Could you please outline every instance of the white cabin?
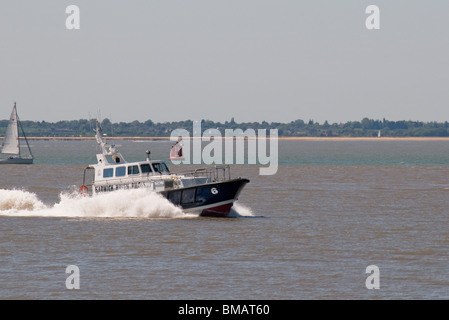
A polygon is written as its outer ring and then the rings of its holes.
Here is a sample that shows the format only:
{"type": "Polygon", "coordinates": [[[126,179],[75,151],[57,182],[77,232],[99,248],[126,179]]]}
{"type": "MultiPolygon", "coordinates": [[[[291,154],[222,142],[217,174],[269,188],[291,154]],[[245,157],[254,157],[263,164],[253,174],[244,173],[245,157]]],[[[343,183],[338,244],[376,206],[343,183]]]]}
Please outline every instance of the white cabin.
{"type": "Polygon", "coordinates": [[[83,186],[79,189],[82,193],[87,194],[90,185],[92,194],[123,189],[148,188],[157,192],[187,187],[214,182],[222,180],[230,180],[230,173],[229,166],[217,166],[208,170],[200,169],[190,172],[182,174],[172,174],[163,160],[150,160],[150,151],[146,151],[147,156],[145,161],[132,162],[128,163],[124,158],[121,153],[117,151],[114,145],[108,145],[101,137],[101,129],[97,123],[96,135],[97,143],[101,146],[102,152],[96,155],[97,163],[87,166],[84,171],[83,186]],[[86,177],[86,171],[94,171],[90,177],[86,177]]]}

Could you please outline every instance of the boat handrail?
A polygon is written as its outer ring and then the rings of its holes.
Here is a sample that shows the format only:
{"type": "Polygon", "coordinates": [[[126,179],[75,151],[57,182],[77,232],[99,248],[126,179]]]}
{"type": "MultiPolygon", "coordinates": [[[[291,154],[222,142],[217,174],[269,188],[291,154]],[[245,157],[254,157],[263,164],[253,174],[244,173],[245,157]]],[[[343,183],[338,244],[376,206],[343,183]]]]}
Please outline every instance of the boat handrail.
{"type": "Polygon", "coordinates": [[[194,178],[206,178],[210,181],[213,182],[231,180],[230,165],[217,165],[217,166],[206,168],[198,168],[193,170],[181,172],[175,174],[181,176],[187,176],[185,177],[191,176],[194,178]]]}
{"type": "Polygon", "coordinates": [[[94,168],[89,166],[84,169],[83,185],[85,185],[92,188],[94,184],[98,186],[119,185],[131,183],[137,183],[155,181],[163,181],[169,179],[183,179],[181,178],[205,179],[207,184],[208,183],[226,181],[231,180],[230,165],[217,165],[217,166],[206,168],[199,168],[183,172],[173,173],[162,175],[151,174],[149,175],[142,175],[119,177],[103,179],[88,184],[86,180],[86,171],[94,168]]]}
{"type": "Polygon", "coordinates": [[[158,180],[166,180],[172,178],[172,174],[168,175],[147,175],[143,176],[137,175],[133,177],[108,178],[103,180],[97,180],[96,179],[95,184],[101,185],[102,184],[106,185],[113,184],[120,184],[138,182],[144,182],[158,180]]]}

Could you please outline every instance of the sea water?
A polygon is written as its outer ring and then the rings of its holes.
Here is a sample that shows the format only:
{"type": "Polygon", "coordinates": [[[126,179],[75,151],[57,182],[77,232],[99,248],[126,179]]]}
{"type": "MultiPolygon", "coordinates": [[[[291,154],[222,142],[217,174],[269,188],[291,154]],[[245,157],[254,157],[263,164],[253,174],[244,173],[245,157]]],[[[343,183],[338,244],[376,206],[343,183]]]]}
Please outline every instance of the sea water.
{"type": "MultiPolygon", "coordinates": [[[[30,141],[36,158],[34,165],[5,165],[0,167],[0,299],[443,299],[449,298],[449,236],[447,230],[449,223],[449,141],[327,141],[279,141],[279,171],[273,176],[259,176],[259,165],[232,165],[232,175],[249,178],[250,182],[243,190],[232,212],[233,218],[204,218],[184,213],[159,195],[146,190],[125,190],[90,198],[79,195],[77,191],[82,182],[83,169],[87,164],[95,162],[96,147],[94,141],[30,141]],[[79,269],[80,288],[73,290],[68,289],[66,267],[75,264],[79,269]],[[366,268],[372,265],[379,267],[379,289],[368,289],[366,268]]],[[[119,141],[120,149],[129,161],[144,160],[146,149],[151,148],[153,158],[167,161],[170,141],[135,142],[119,141]]],[[[191,168],[169,166],[173,171],[191,168]]]]}

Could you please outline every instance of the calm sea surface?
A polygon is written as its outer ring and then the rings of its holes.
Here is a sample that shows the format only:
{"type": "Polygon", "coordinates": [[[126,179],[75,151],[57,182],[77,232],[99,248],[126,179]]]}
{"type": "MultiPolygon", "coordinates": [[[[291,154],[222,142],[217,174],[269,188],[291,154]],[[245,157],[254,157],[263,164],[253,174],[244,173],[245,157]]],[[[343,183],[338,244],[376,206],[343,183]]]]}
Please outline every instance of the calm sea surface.
{"type": "MultiPolygon", "coordinates": [[[[2,165],[0,177],[0,299],[296,299],[449,299],[449,141],[279,141],[279,168],[276,175],[260,176],[258,165],[232,165],[233,176],[247,177],[252,181],[245,187],[235,207],[234,218],[220,219],[187,216],[163,199],[139,190],[131,190],[90,198],[81,198],[74,193],[82,183],[83,167],[95,161],[96,146],[94,141],[30,141],[36,159],[34,165],[2,165]],[[66,268],[69,264],[78,266],[80,273],[80,290],[66,289],[66,268]],[[365,271],[370,264],[379,267],[380,289],[367,289],[365,282],[370,275],[365,271]]],[[[142,142],[120,141],[121,150],[128,161],[144,160],[146,149],[150,148],[154,159],[167,159],[171,142],[142,142]]],[[[171,165],[174,172],[180,167],[171,165]]]]}

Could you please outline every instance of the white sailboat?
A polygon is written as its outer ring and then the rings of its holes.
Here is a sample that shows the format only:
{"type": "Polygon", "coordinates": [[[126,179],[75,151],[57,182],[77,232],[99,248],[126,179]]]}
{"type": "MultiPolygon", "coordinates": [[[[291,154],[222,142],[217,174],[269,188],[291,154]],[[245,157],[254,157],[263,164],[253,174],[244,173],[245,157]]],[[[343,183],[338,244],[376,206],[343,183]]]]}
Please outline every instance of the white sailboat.
{"type": "Polygon", "coordinates": [[[7,128],[5,134],[3,141],[1,153],[0,164],[33,164],[33,156],[29,144],[22,127],[17,114],[16,102],[14,105],[7,128]],[[20,149],[19,126],[20,126],[22,132],[28,148],[29,154],[24,156],[22,154],[20,149]]]}

